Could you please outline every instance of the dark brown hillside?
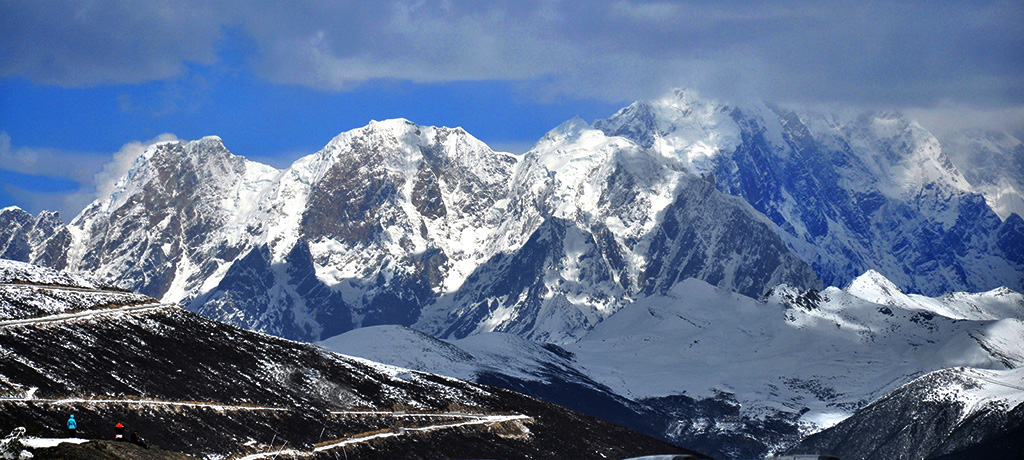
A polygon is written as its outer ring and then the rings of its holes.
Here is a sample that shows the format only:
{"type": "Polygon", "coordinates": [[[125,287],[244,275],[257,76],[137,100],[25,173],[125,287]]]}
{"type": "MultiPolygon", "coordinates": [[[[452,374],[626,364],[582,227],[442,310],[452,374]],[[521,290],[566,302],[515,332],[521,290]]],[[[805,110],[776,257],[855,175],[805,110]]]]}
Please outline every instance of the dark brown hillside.
{"type": "MultiPolygon", "coordinates": [[[[315,347],[233,327],[171,306],[140,310],[106,310],[101,314],[70,319],[52,318],[26,323],[0,323],[0,428],[5,433],[18,426],[27,426],[30,436],[64,437],[63,423],[74,412],[82,436],[94,439],[110,439],[116,421],[138,430],[155,447],[202,457],[213,455],[234,458],[254,453],[279,451],[279,459],[291,456],[333,458],[343,443],[348,458],[392,458],[400,452],[403,458],[623,458],[644,454],[685,453],[689,451],[588,416],[506,390],[395,368],[327,352],[315,347]],[[313,454],[313,448],[327,444],[323,451],[313,454]]],[[[30,289],[22,286],[7,286],[3,289],[30,289]]]]}

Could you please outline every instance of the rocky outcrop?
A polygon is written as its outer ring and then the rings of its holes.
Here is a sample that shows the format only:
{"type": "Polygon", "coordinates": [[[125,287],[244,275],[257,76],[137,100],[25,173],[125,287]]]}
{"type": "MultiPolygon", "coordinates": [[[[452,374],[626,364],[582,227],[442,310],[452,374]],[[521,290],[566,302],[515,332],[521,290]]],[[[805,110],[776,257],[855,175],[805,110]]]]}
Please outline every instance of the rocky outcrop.
{"type": "Polygon", "coordinates": [[[0,210],[0,258],[25,262],[35,263],[60,270],[67,266],[66,254],[72,243],[72,235],[56,212],[43,211],[36,217],[18,207],[11,207],[0,210]]]}
{"type": "Polygon", "coordinates": [[[279,173],[274,169],[231,154],[217,137],[207,137],[193,142],[165,142],[154,145],[138,158],[128,173],[116,184],[112,194],[89,205],[69,226],[80,238],[69,251],[69,269],[93,273],[106,281],[168,301],[181,301],[219,269],[245,252],[259,223],[250,219],[263,185],[279,173]]]}
{"type": "Polygon", "coordinates": [[[860,410],[834,427],[809,436],[789,451],[794,453],[807,452],[828,453],[846,459],[903,458],[912,460],[936,458],[984,458],[975,454],[1008,454],[1010,458],[1020,453],[1024,443],[1020,434],[1024,432],[1024,387],[1018,386],[1020,372],[1016,370],[1002,372],[957,368],[933,372],[897,389],[860,410]]]}

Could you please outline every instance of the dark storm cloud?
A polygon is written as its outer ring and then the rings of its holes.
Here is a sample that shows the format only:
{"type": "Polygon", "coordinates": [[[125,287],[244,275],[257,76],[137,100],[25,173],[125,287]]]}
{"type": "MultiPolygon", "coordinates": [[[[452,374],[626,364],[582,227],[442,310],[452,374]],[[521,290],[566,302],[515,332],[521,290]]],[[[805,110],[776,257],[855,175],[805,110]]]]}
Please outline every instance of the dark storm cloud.
{"type": "Polygon", "coordinates": [[[771,100],[811,103],[882,104],[919,107],[949,103],[979,106],[1010,106],[1024,103],[1024,3],[1013,0],[1000,2],[660,2],[601,1],[575,2],[488,1],[410,2],[209,2],[184,6],[174,2],[3,2],[0,76],[20,76],[41,83],[75,86],[167,79],[183,73],[186,63],[213,64],[225,29],[237,29],[256,45],[248,58],[258,75],[270,81],[343,91],[375,78],[428,82],[471,80],[517,80],[536,97],[589,97],[617,100],[656,96],[672,86],[692,86],[723,97],[759,96],[771,100]]]}

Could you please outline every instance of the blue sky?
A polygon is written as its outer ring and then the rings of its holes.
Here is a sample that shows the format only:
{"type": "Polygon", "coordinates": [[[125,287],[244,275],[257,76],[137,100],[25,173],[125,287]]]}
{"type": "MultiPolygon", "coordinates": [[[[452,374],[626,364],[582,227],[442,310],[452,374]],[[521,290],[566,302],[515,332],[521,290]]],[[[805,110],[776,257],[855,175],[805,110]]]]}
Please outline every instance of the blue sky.
{"type": "Polygon", "coordinates": [[[459,126],[498,149],[522,151],[560,122],[577,115],[589,121],[606,116],[633,100],[656,97],[675,87],[692,87],[709,96],[732,101],[754,97],[780,103],[906,110],[939,129],[969,124],[1024,133],[1024,8],[1019,1],[925,2],[684,2],[615,0],[584,2],[532,1],[393,1],[389,2],[315,1],[124,2],[116,1],[8,1],[0,9],[0,190],[0,207],[18,205],[32,212],[56,208],[67,221],[115,180],[145,144],[161,135],[189,139],[216,133],[234,153],[279,167],[317,150],[338,133],[365,125],[369,120],[403,117],[425,125],[459,126]]]}

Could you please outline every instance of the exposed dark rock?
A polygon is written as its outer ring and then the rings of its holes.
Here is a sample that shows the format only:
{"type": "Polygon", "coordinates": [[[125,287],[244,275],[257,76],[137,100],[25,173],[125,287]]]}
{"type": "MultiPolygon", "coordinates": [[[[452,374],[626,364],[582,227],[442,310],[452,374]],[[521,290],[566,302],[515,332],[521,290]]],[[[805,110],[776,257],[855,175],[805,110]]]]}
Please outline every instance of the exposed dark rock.
{"type": "Polygon", "coordinates": [[[713,285],[727,284],[740,293],[757,299],[773,286],[784,283],[805,288],[820,288],[821,284],[810,267],[790,252],[768,224],[758,221],[743,203],[720,195],[709,181],[694,179],[685,182],[674,203],[665,210],[662,223],[656,230],[647,255],[648,264],[644,271],[642,282],[646,294],[665,292],[681,280],[688,278],[701,279],[713,285]]]}
{"type": "Polygon", "coordinates": [[[336,292],[316,278],[314,265],[307,244],[303,241],[295,245],[279,270],[272,261],[269,249],[265,245],[255,248],[233,264],[215,289],[192,302],[192,307],[199,313],[212,318],[222,318],[231,324],[257,330],[268,330],[279,336],[297,340],[314,341],[344,332],[352,328],[352,313],[340,292],[336,292]]]}
{"type": "Polygon", "coordinates": [[[13,207],[0,210],[0,258],[25,262],[35,263],[60,270],[67,266],[66,252],[72,241],[71,234],[56,212],[42,211],[37,218],[20,208],[13,207]]]}

